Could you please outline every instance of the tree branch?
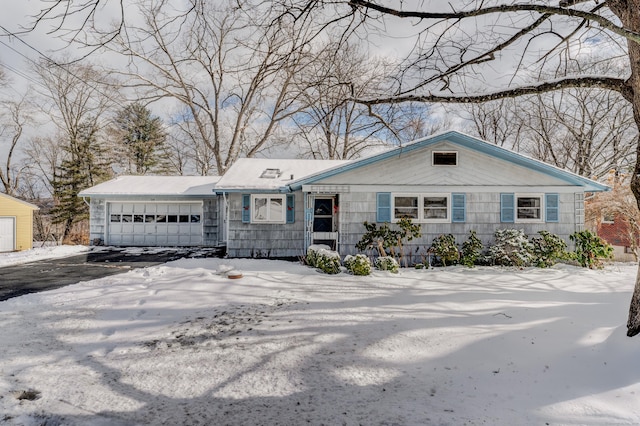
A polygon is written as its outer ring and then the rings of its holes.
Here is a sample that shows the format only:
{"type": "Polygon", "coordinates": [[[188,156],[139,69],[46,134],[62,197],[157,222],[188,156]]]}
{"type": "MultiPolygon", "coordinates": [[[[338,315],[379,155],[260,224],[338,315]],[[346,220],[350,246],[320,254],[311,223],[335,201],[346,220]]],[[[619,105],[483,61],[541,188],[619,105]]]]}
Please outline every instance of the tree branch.
{"type": "MultiPolygon", "coordinates": [[[[548,14],[582,18],[597,23],[604,28],[609,30],[627,39],[640,44],[640,34],[618,25],[603,16],[591,12],[568,8],[534,4],[525,4],[503,5],[474,9],[466,11],[438,12],[405,11],[382,6],[367,0],[348,0],[352,8],[363,8],[375,10],[384,14],[404,18],[433,19],[462,19],[498,13],[523,12],[534,12],[542,14],[548,14]]],[[[561,3],[568,6],[579,2],[574,0],[561,3]]]]}
{"type": "Polygon", "coordinates": [[[478,103],[507,98],[511,98],[531,94],[542,93],[569,88],[594,87],[611,90],[618,92],[626,99],[631,101],[632,97],[632,90],[625,79],[600,76],[575,77],[543,82],[539,84],[528,85],[491,93],[474,95],[456,96],[447,96],[430,93],[426,95],[407,95],[370,99],[355,99],[354,101],[367,106],[391,103],[422,102],[463,103],[478,103]]]}

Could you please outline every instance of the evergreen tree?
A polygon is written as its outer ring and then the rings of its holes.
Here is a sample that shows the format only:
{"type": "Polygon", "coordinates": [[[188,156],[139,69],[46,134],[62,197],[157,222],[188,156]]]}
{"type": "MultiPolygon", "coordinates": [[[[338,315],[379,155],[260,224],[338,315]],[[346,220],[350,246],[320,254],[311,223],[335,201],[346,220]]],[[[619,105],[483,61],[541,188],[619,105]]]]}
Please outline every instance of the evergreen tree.
{"type": "Polygon", "coordinates": [[[51,211],[54,223],[63,224],[62,242],[68,237],[75,222],[88,218],[88,207],[78,195],[80,191],[106,180],[109,176],[109,165],[104,159],[104,150],[98,142],[98,127],[95,120],[89,120],[80,124],[76,133],[70,136],[69,143],[64,146],[65,158],[55,172],[52,183],[55,205],[51,211]]]}
{"type": "Polygon", "coordinates": [[[167,165],[162,156],[165,147],[166,133],[163,128],[162,119],[152,116],[149,109],[140,103],[136,102],[125,107],[118,114],[115,121],[118,137],[124,148],[128,162],[129,172],[141,175],[151,172],[161,172],[167,169],[167,165]]]}

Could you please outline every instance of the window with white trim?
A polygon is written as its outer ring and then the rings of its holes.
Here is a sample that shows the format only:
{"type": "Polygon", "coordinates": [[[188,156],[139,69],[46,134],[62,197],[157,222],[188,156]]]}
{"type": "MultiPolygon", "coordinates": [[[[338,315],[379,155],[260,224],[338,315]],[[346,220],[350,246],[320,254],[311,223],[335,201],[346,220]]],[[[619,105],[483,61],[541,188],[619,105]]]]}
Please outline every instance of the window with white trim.
{"type": "Polygon", "coordinates": [[[543,194],[515,194],[516,201],[516,209],[515,222],[543,222],[543,194]]]}
{"type": "Polygon", "coordinates": [[[450,206],[450,194],[393,194],[392,197],[392,222],[396,222],[403,218],[409,218],[415,222],[436,222],[447,223],[451,221],[450,206]]]}
{"type": "Polygon", "coordinates": [[[255,195],[252,195],[251,204],[251,223],[285,223],[286,219],[286,215],[285,208],[286,208],[285,195],[268,195],[259,194],[255,195]]]}

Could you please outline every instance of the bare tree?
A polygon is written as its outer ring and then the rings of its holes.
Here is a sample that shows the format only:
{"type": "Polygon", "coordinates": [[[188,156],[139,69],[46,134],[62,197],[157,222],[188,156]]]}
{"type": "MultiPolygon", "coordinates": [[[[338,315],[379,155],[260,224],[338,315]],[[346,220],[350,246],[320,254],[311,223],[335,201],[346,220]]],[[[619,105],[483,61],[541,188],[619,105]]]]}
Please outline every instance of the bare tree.
{"type": "Polygon", "coordinates": [[[482,139],[493,143],[499,146],[520,151],[519,145],[520,138],[524,125],[521,120],[517,120],[517,103],[512,99],[499,99],[499,100],[483,103],[462,105],[457,109],[451,108],[453,113],[467,119],[470,124],[466,127],[468,132],[476,135],[482,139]]]}
{"type": "Polygon", "coordinates": [[[4,188],[4,192],[10,195],[15,195],[20,185],[20,178],[24,168],[14,163],[15,156],[19,150],[21,141],[24,139],[23,135],[24,127],[32,122],[30,111],[27,100],[27,95],[21,99],[16,101],[4,101],[0,107],[3,109],[1,117],[2,121],[0,132],[0,141],[6,141],[8,146],[6,157],[3,162],[3,166],[0,170],[0,181],[4,188]]]}
{"type": "Polygon", "coordinates": [[[307,65],[294,76],[297,86],[301,93],[300,100],[300,111],[292,117],[298,130],[291,138],[299,144],[306,142],[306,149],[298,147],[301,156],[328,159],[345,159],[356,158],[377,139],[381,140],[384,133],[393,129],[394,111],[401,109],[385,107],[374,112],[350,99],[378,91],[389,66],[381,61],[370,60],[357,46],[346,43],[340,44],[331,41],[313,48],[307,65]]]}
{"type": "MultiPolygon", "coordinates": [[[[54,221],[63,224],[62,242],[68,237],[74,223],[85,218],[88,213],[87,206],[77,196],[81,190],[105,180],[110,174],[110,167],[113,159],[108,157],[108,140],[103,131],[107,123],[104,116],[117,100],[113,98],[117,92],[111,84],[108,92],[104,90],[102,85],[107,81],[106,77],[88,65],[63,66],[49,63],[42,63],[36,69],[46,89],[43,93],[43,105],[57,127],[57,137],[50,140],[59,146],[55,150],[57,163],[41,167],[42,171],[53,171],[53,175],[47,175],[48,184],[52,191],[55,204],[53,209],[54,221]]],[[[52,160],[52,155],[44,158],[31,158],[36,162],[52,160]]]]}
{"type": "Polygon", "coordinates": [[[633,163],[638,136],[631,105],[620,98],[619,93],[593,88],[573,88],[554,92],[525,96],[517,100],[505,99],[479,104],[469,104],[462,107],[470,115],[473,126],[471,131],[484,139],[528,154],[533,157],[585,176],[598,179],[604,177],[610,169],[626,169],[633,163]]]}
{"type": "Polygon", "coordinates": [[[127,28],[126,37],[118,37],[113,49],[128,56],[131,63],[131,72],[127,73],[131,86],[139,90],[146,100],[171,99],[180,103],[188,112],[180,117],[180,128],[199,144],[203,144],[214,157],[214,172],[222,175],[239,156],[252,156],[271,143],[274,132],[278,125],[298,112],[297,99],[299,92],[293,84],[293,78],[304,64],[307,57],[304,51],[312,36],[291,17],[278,13],[269,3],[244,1],[215,3],[202,0],[190,0],[182,10],[178,10],[172,2],[160,0],[148,5],[140,4],[140,11],[145,21],[139,25],[130,24],[127,28]]]}

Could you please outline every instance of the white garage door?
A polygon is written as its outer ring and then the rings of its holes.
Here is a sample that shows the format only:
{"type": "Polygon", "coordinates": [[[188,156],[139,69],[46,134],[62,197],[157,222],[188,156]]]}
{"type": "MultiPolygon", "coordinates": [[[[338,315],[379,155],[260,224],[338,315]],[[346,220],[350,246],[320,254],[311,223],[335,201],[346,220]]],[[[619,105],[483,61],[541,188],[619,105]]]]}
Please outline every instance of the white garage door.
{"type": "Polygon", "coordinates": [[[13,251],[15,248],[15,219],[12,217],[0,217],[0,252],[13,251]]]}
{"type": "Polygon", "coordinates": [[[106,240],[107,244],[121,246],[188,246],[201,245],[203,240],[202,233],[202,203],[128,203],[114,202],[109,204],[109,211],[107,219],[108,225],[106,240]]]}

